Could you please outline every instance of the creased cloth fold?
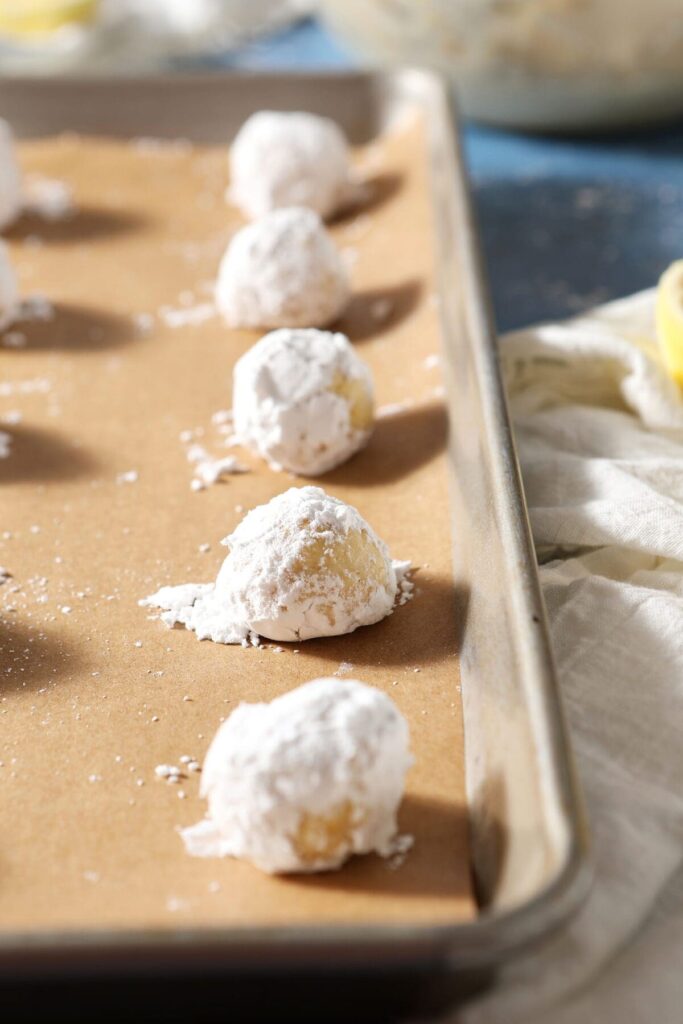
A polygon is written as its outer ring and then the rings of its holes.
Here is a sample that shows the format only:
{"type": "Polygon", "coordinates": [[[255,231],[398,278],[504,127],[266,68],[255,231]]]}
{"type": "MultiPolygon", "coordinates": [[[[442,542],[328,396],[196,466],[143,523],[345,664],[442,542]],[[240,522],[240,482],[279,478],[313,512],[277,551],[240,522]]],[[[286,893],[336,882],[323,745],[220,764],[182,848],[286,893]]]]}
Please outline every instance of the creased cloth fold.
{"type": "Polygon", "coordinates": [[[538,954],[511,967],[492,994],[462,1014],[465,1024],[676,1024],[683,1019],[683,407],[679,390],[662,368],[655,340],[653,291],[620,300],[574,320],[516,332],[501,340],[501,353],[557,665],[590,822],[596,877],[591,897],[576,919],[538,954]]]}

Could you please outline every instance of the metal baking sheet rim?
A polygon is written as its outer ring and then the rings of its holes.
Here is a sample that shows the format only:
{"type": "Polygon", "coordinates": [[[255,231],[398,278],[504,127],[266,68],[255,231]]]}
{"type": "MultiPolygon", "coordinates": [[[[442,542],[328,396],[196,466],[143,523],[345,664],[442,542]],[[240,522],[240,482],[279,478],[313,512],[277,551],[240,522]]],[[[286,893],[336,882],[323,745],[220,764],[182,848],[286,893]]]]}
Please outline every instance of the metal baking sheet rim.
{"type": "MultiPolygon", "coordinates": [[[[472,922],[434,926],[340,926],[243,929],[175,929],[171,931],[53,931],[40,935],[0,934],[0,978],[73,968],[76,957],[79,969],[146,971],[157,964],[191,971],[201,960],[202,970],[214,965],[222,971],[256,972],[273,967],[330,964],[330,956],[340,957],[344,967],[368,967],[367,955],[372,950],[378,967],[444,965],[455,970],[494,967],[548,937],[577,911],[589,891],[591,878],[587,833],[580,792],[576,781],[553,661],[519,469],[498,364],[492,315],[457,130],[457,117],[452,94],[444,79],[419,69],[384,75],[372,72],[286,75],[251,73],[187,78],[100,79],[51,81],[31,78],[6,80],[0,85],[1,112],[24,134],[40,134],[62,129],[51,120],[60,93],[87,92],[95,105],[99,94],[118,88],[129,111],[132,96],[146,93],[157,99],[178,90],[200,95],[204,89],[257,88],[260,95],[276,89],[280,104],[298,90],[303,108],[323,102],[341,85],[378,97],[410,99],[421,104],[429,122],[433,188],[441,266],[447,246],[458,247],[468,335],[476,366],[477,383],[486,415],[491,473],[497,485],[495,510],[507,541],[512,577],[518,580],[517,592],[510,595],[528,691],[532,693],[536,741],[539,728],[544,742],[544,790],[564,834],[564,848],[556,873],[534,897],[510,909],[484,911],[472,922]]],[[[442,305],[442,326],[446,342],[460,329],[442,305]]],[[[126,114],[117,111],[114,130],[102,125],[101,132],[121,132],[126,114]]],[[[452,386],[447,392],[450,415],[455,397],[452,386]]],[[[439,294],[449,285],[442,271],[439,294]]],[[[463,693],[468,683],[463,665],[463,693]]]]}

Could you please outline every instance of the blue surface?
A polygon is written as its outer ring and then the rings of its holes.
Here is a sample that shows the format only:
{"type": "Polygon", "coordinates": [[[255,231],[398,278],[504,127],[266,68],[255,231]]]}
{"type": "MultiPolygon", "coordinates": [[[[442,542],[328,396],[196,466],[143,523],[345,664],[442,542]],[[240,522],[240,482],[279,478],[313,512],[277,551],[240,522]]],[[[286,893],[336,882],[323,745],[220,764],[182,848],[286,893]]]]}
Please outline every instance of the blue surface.
{"type": "MultiPolygon", "coordinates": [[[[567,316],[596,303],[653,285],[664,267],[683,254],[683,124],[657,132],[586,139],[556,139],[528,136],[469,125],[465,127],[465,145],[499,327],[504,330],[541,319],[567,316]]],[[[352,54],[315,22],[308,21],[221,59],[223,65],[245,68],[302,69],[345,68],[357,66],[352,54]]]]}

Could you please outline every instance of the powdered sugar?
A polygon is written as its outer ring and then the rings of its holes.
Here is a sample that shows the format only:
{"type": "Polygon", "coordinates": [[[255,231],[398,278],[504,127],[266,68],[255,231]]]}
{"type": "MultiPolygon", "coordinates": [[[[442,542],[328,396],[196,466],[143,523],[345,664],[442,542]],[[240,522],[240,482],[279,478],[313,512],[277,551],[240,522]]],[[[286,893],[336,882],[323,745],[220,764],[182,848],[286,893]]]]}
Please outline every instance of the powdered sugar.
{"type": "Polygon", "coordinates": [[[74,210],[73,196],[71,188],[66,182],[36,175],[32,175],[26,178],[23,204],[26,212],[32,213],[48,221],[59,221],[73,214],[74,210]]]}
{"type": "Polygon", "coordinates": [[[27,342],[27,337],[23,332],[15,331],[8,331],[0,337],[0,342],[3,347],[17,349],[26,347],[27,342]]]}
{"type": "Polygon", "coordinates": [[[41,294],[34,294],[28,296],[22,300],[17,315],[17,320],[30,322],[35,321],[44,322],[51,321],[55,315],[55,309],[53,303],[45,296],[41,294]]]}
{"type": "Polygon", "coordinates": [[[51,380],[42,377],[13,381],[4,381],[0,380],[0,397],[8,397],[16,395],[25,395],[50,392],[52,386],[51,380]]]}
{"type": "Polygon", "coordinates": [[[373,384],[369,368],[356,354],[345,335],[310,329],[281,329],[265,336],[238,361],[234,368],[233,383],[234,430],[238,439],[267,460],[272,467],[308,475],[324,473],[345,461],[368,441],[371,432],[373,412],[373,384]]]}
{"type": "Polygon", "coordinates": [[[231,186],[226,198],[238,205],[249,218],[258,218],[277,208],[296,206],[308,207],[324,218],[329,217],[345,201],[349,187],[349,161],[346,141],[339,127],[332,120],[307,113],[262,111],[250,116],[234,139],[230,154],[231,186]]]}
{"type": "Polygon", "coordinates": [[[338,252],[317,214],[301,207],[288,207],[273,212],[239,231],[232,239],[221,261],[215,295],[217,307],[229,324],[236,327],[322,327],[335,319],[347,303],[350,290],[348,275],[338,252]]]}
{"type": "Polygon", "coordinates": [[[176,308],[164,306],[159,309],[159,315],[165,325],[174,329],[190,326],[198,326],[213,318],[216,314],[216,309],[213,303],[204,302],[191,306],[176,308]]]}
{"type": "Polygon", "coordinates": [[[405,777],[410,764],[408,725],[391,700],[382,692],[356,681],[327,678],[312,681],[267,704],[241,704],[220,728],[209,749],[204,766],[200,793],[208,799],[209,817],[181,834],[189,852],[198,856],[231,856],[246,859],[268,873],[312,872],[337,868],[352,854],[375,851],[386,857],[406,848],[405,837],[397,837],[396,812],[403,793],[405,777]]]}
{"type": "Polygon", "coordinates": [[[194,476],[191,482],[191,489],[196,491],[203,490],[229,475],[249,472],[249,468],[243,465],[233,456],[212,457],[201,445],[192,444],[187,451],[188,461],[192,464],[194,476]]]}
{"type": "Polygon", "coordinates": [[[277,641],[293,641],[352,632],[360,626],[375,623],[392,612],[399,590],[399,579],[405,572],[405,563],[393,563],[386,546],[354,508],[314,487],[292,488],[251,511],[224,542],[231,548],[214,584],[188,584],[164,588],[140,602],[141,606],[162,608],[161,619],[169,626],[181,624],[194,631],[199,639],[246,644],[261,636],[277,641]]]}

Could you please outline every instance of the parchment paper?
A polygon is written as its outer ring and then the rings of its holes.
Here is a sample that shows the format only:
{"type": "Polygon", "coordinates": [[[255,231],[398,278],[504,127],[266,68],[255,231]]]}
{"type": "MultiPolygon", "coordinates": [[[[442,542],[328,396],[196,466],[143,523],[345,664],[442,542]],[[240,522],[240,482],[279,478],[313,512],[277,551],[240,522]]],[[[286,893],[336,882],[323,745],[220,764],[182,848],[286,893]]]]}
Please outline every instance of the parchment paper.
{"type": "Polygon", "coordinates": [[[357,153],[370,188],[367,200],[331,227],[353,264],[354,299],[340,325],[376,373],[378,406],[404,402],[403,410],[380,419],[369,449],[320,481],[328,491],[357,506],[397,556],[417,565],[415,599],[382,623],[345,637],[304,643],[281,652],[214,645],[151,620],[136,602],[165,583],[213,580],[226,551],[218,544],[248,509],[299,481],[237,452],[253,471],[194,494],[181,431],[203,429],[202,443],[213,455],[227,454],[210,414],[230,406],[232,364],[260,335],[228,330],[217,317],[170,328],[159,310],[192,308],[200,320],[221,253],[242,219],[222,200],[228,172],[225,150],[65,137],[23,145],[24,169],[67,181],[75,190],[76,214],[53,222],[27,215],[8,233],[24,296],[42,292],[54,305],[53,320],[18,323],[25,347],[0,346],[0,416],[20,412],[21,422],[2,426],[12,437],[11,455],[0,462],[0,561],[13,575],[0,589],[0,929],[129,928],[341,922],[448,922],[472,917],[463,782],[462,722],[458,682],[460,591],[451,574],[445,446],[446,425],[435,362],[439,332],[433,277],[432,230],[422,128],[415,121],[357,153]],[[202,760],[214,731],[240,700],[267,700],[317,675],[334,673],[349,662],[347,674],[388,691],[410,722],[415,759],[399,826],[415,836],[415,847],[398,869],[375,857],[357,858],[335,874],[271,879],[245,863],[187,857],[176,830],[203,817],[196,774],[174,787],[155,778],[154,767],[188,754],[202,760]],[[133,470],[138,480],[117,483],[117,475],[133,470]]]}

